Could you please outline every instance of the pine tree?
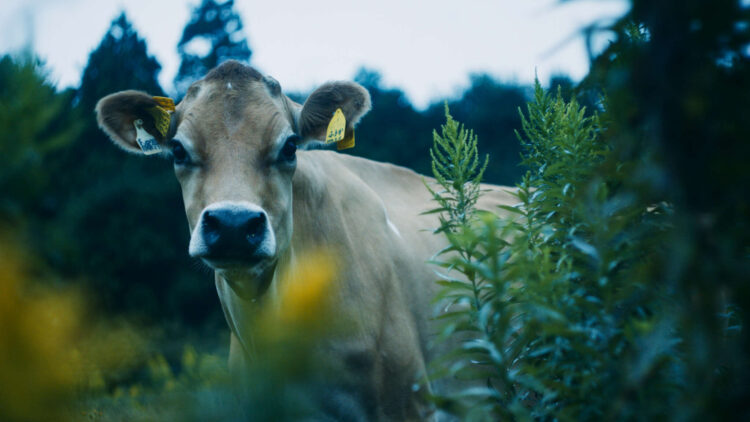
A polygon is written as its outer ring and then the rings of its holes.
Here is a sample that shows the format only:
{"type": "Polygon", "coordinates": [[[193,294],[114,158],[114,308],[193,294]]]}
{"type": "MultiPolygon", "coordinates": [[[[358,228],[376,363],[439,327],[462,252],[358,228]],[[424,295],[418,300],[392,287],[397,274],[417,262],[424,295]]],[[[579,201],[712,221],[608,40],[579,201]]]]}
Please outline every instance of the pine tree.
{"type": "Polygon", "coordinates": [[[157,79],[161,66],[156,59],[148,54],[146,43],[138,34],[123,12],[112,21],[112,22],[97,48],[92,51],[83,72],[81,82],[76,95],[76,106],[82,117],[83,133],[71,147],[67,149],[56,164],[62,168],[53,169],[61,175],[58,179],[60,194],[64,195],[72,189],[78,190],[90,183],[90,174],[96,174],[104,180],[112,176],[122,162],[120,152],[112,148],[106,137],[99,129],[95,120],[94,109],[98,100],[107,95],[121,90],[132,89],[141,90],[154,95],[164,95],[157,79]],[[81,163],[88,160],[85,167],[80,167],[81,163]]]}
{"type": "Polygon", "coordinates": [[[360,141],[355,148],[345,151],[345,153],[409,167],[421,173],[428,173],[430,169],[429,157],[425,157],[424,150],[429,147],[431,128],[422,114],[413,107],[404,91],[400,89],[383,86],[380,73],[376,70],[361,68],[355,75],[354,80],[362,85],[369,91],[373,107],[366,117],[359,125],[357,131],[360,141]],[[369,141],[367,137],[377,135],[377,142],[369,141]]]}
{"type": "Polygon", "coordinates": [[[137,89],[145,91],[153,95],[161,95],[163,92],[157,78],[162,67],[153,56],[148,55],[146,43],[137,33],[123,12],[114,19],[98,47],[90,54],[88,62],[82,76],[81,84],[78,94],[80,106],[85,109],[92,110],[97,100],[106,95],[123,89],[137,89]]]}
{"type": "Polygon", "coordinates": [[[140,38],[125,15],[121,14],[115,18],[98,47],[90,54],[77,95],[77,108],[84,130],[71,146],[56,154],[47,165],[48,171],[55,176],[51,190],[56,211],[46,235],[48,253],[45,257],[58,272],[71,278],[85,277],[100,304],[112,312],[132,312],[157,319],[171,318],[201,322],[212,313],[220,317],[203,287],[207,285],[202,275],[193,270],[186,248],[188,240],[180,191],[169,162],[156,158],[146,158],[119,151],[98,128],[95,120],[94,107],[101,97],[124,89],[138,89],[157,96],[163,93],[157,78],[160,66],[156,59],[148,54],[146,42],[140,38]]]}
{"type": "Polygon", "coordinates": [[[204,75],[211,69],[228,59],[234,59],[247,62],[251,56],[251,51],[243,33],[243,25],[240,17],[233,8],[234,4],[233,0],[218,2],[214,0],[203,0],[199,7],[194,9],[191,19],[185,27],[180,41],[178,45],[178,51],[182,60],[174,84],[180,98],[186,91],[190,84],[204,75]]]}
{"type": "Polygon", "coordinates": [[[55,87],[47,81],[44,68],[35,58],[14,58],[7,55],[0,58],[0,193],[0,225],[5,224],[16,226],[22,225],[23,220],[33,220],[48,211],[47,191],[52,178],[46,164],[48,159],[70,144],[80,131],[80,125],[76,122],[70,109],[71,92],[57,93],[55,87]]]}

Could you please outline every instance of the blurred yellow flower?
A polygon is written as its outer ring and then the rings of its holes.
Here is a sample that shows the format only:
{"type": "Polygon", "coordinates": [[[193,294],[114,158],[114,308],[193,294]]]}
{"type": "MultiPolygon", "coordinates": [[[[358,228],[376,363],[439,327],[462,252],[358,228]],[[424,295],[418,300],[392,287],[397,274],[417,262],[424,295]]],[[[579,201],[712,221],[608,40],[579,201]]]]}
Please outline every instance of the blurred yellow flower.
{"type": "Polygon", "coordinates": [[[106,384],[103,373],[135,365],[144,348],[144,342],[134,329],[124,324],[116,325],[104,323],[88,314],[82,294],[73,288],[59,289],[32,282],[23,267],[24,259],[17,251],[17,245],[0,236],[0,421],[58,421],[70,419],[71,405],[83,390],[102,390],[106,384]]]}
{"type": "Polygon", "coordinates": [[[276,308],[280,324],[290,327],[308,328],[310,324],[314,324],[327,317],[335,294],[334,287],[336,272],[335,257],[331,254],[324,251],[312,254],[305,255],[297,261],[297,265],[282,278],[280,286],[280,294],[279,299],[280,307],[276,308]]]}
{"type": "Polygon", "coordinates": [[[291,267],[283,273],[280,279],[278,295],[275,301],[264,305],[255,324],[258,328],[258,337],[255,343],[257,349],[265,348],[269,350],[256,350],[260,355],[282,357],[283,353],[276,353],[285,350],[310,347],[310,343],[319,340],[322,336],[331,335],[335,329],[333,309],[339,291],[336,284],[337,268],[337,261],[334,255],[328,251],[302,254],[291,267]]]}
{"type": "Polygon", "coordinates": [[[81,304],[80,297],[73,292],[29,291],[24,284],[24,273],[20,266],[21,258],[11,253],[7,243],[0,242],[0,316],[0,420],[49,420],[58,418],[62,408],[78,386],[86,381],[86,377],[80,377],[80,357],[75,351],[74,347],[81,319],[79,311],[81,304]]]}

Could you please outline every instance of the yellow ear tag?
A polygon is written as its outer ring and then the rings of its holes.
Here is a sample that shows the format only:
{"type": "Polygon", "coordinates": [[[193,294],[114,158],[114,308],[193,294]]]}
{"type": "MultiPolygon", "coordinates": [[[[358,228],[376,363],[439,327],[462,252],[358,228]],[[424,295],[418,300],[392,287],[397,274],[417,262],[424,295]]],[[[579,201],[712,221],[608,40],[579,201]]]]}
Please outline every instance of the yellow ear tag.
{"type": "Polygon", "coordinates": [[[134,121],[137,137],[136,138],[138,144],[145,155],[150,155],[160,153],[161,149],[156,139],[143,128],[143,122],[140,118],[134,121]]]}
{"type": "Polygon", "coordinates": [[[350,135],[350,136],[337,142],[337,150],[341,150],[351,148],[355,146],[355,136],[354,131],[353,129],[350,135]]]}
{"type": "Polygon", "coordinates": [[[345,134],[346,123],[346,119],[341,109],[339,107],[335,112],[328,125],[327,129],[325,142],[326,144],[340,141],[344,138],[345,134]]]}
{"type": "Polygon", "coordinates": [[[166,97],[165,97],[153,96],[155,97],[151,97],[158,103],[158,105],[167,111],[171,112],[175,111],[175,107],[174,100],[170,98],[166,97]]]}
{"type": "Polygon", "coordinates": [[[151,97],[159,104],[146,110],[154,119],[154,123],[156,128],[163,137],[166,137],[171,121],[171,117],[170,113],[175,110],[175,106],[174,101],[168,97],[151,97]]]}

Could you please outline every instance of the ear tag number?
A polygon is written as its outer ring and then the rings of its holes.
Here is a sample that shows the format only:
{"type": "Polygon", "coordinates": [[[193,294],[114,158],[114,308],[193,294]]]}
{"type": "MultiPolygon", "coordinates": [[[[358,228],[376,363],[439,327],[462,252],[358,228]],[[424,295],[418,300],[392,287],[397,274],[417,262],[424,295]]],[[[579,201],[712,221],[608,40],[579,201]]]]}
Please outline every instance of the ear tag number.
{"type": "Polygon", "coordinates": [[[344,139],[345,133],[346,123],[346,119],[341,109],[339,107],[335,112],[328,125],[327,129],[325,142],[326,144],[340,141],[344,139]]]}
{"type": "Polygon", "coordinates": [[[141,149],[145,155],[151,155],[156,154],[162,151],[156,139],[143,128],[143,122],[140,118],[134,121],[134,125],[136,130],[137,142],[141,149]]]}

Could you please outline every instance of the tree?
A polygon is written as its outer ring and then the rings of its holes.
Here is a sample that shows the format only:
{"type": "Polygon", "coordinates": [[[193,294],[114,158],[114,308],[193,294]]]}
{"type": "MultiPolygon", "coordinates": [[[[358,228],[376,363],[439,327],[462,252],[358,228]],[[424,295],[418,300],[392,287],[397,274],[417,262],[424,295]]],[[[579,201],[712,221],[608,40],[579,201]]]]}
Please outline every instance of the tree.
{"type": "Polygon", "coordinates": [[[77,94],[77,109],[84,131],[69,147],[56,154],[47,164],[47,170],[55,175],[51,190],[55,212],[45,230],[45,258],[63,277],[84,279],[102,306],[112,312],[137,314],[162,321],[168,319],[187,321],[194,325],[210,319],[221,323],[221,312],[210,294],[211,284],[209,277],[196,270],[187,253],[188,236],[180,190],[169,163],[159,158],[149,158],[123,153],[112,144],[97,126],[94,113],[95,104],[102,96],[126,89],[139,89],[156,96],[163,93],[157,78],[161,65],[148,53],[145,41],[139,37],[125,15],[121,14],[115,18],[99,45],[90,55],[77,94]]]}
{"type": "Polygon", "coordinates": [[[46,213],[50,212],[49,187],[52,178],[46,166],[48,159],[70,144],[81,128],[70,111],[72,96],[70,92],[57,93],[55,87],[48,82],[41,63],[32,58],[15,58],[7,55],[0,58],[0,193],[0,218],[5,223],[17,226],[25,222],[42,218],[46,213]]]}
{"type": "Polygon", "coordinates": [[[683,337],[680,352],[685,358],[684,395],[673,418],[682,420],[721,419],[747,419],[750,378],[750,334],[750,286],[748,282],[750,231],[747,159],[750,154],[750,127],[747,122],[750,111],[750,59],[747,48],[750,43],[750,9],[745,1],[719,0],[711,2],[656,2],[645,0],[632,0],[630,13],[613,26],[619,39],[599,57],[587,82],[607,93],[610,105],[609,138],[618,157],[650,155],[654,161],[641,167],[638,176],[630,181],[643,201],[666,198],[674,205],[674,230],[666,254],[671,259],[661,262],[662,281],[676,296],[677,307],[674,318],[683,337]]]}
{"type": "Polygon", "coordinates": [[[89,59],[82,75],[81,83],[78,93],[79,104],[83,108],[92,110],[98,99],[117,90],[132,89],[140,89],[155,95],[164,94],[157,79],[161,66],[154,57],[148,55],[146,44],[144,40],[140,38],[123,12],[114,19],[98,47],[90,54],[89,59]]]}
{"type": "MultiPolygon", "coordinates": [[[[415,110],[403,91],[397,88],[386,88],[382,86],[380,73],[363,67],[358,72],[354,79],[369,91],[372,101],[372,111],[366,115],[358,127],[359,140],[355,148],[344,152],[380,161],[388,162],[408,167],[422,174],[429,174],[431,168],[429,156],[425,155],[431,143],[431,128],[439,126],[443,118],[444,102],[434,103],[424,111],[415,110]]],[[[479,139],[480,149],[490,154],[492,164],[485,173],[485,181],[493,183],[512,184],[518,181],[522,172],[520,166],[520,147],[513,131],[520,126],[519,107],[525,104],[527,88],[521,86],[502,84],[485,73],[471,76],[471,85],[459,98],[448,102],[456,117],[475,129],[479,139]]]]}
{"type": "Polygon", "coordinates": [[[194,9],[191,19],[185,27],[181,38],[178,44],[178,51],[182,60],[174,84],[180,97],[184,94],[191,83],[203,76],[210,70],[226,60],[231,59],[248,62],[251,56],[251,51],[243,33],[243,26],[240,16],[233,10],[234,0],[228,0],[224,2],[213,0],[203,0],[201,4],[194,9]]]}
{"type": "Polygon", "coordinates": [[[378,72],[370,69],[361,68],[353,79],[362,85],[369,91],[372,102],[372,110],[367,114],[358,127],[358,139],[356,147],[345,152],[379,161],[388,162],[408,167],[422,173],[429,171],[429,157],[424,156],[430,145],[430,129],[423,115],[414,108],[402,90],[394,88],[384,88],[381,83],[381,77],[378,72]]]}
{"type": "MultiPolygon", "coordinates": [[[[443,266],[466,274],[484,277],[478,289],[461,279],[447,280],[444,300],[461,305],[447,320],[446,332],[472,330],[476,333],[448,358],[464,361],[447,362],[449,374],[463,380],[464,374],[480,381],[485,388],[467,389],[457,396],[458,402],[468,398],[471,406],[462,409],[450,400],[437,401],[449,411],[467,410],[466,420],[511,419],[600,420],[663,419],[667,420],[748,419],[749,376],[750,264],[749,180],[744,163],[750,155],[750,96],[750,30],[750,8],[735,0],[683,3],[633,0],[630,12],[610,28],[618,37],[596,60],[581,90],[604,112],[588,114],[573,101],[563,101],[561,88],[556,98],[539,90],[522,121],[524,162],[530,169],[518,187],[519,206],[503,208],[518,216],[514,221],[485,214],[449,238],[451,250],[475,252],[472,259],[448,256],[443,266]]],[[[456,176],[453,189],[464,186],[456,176]]]]}

